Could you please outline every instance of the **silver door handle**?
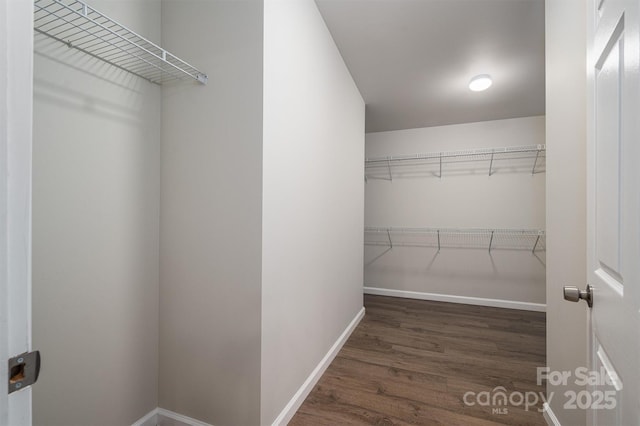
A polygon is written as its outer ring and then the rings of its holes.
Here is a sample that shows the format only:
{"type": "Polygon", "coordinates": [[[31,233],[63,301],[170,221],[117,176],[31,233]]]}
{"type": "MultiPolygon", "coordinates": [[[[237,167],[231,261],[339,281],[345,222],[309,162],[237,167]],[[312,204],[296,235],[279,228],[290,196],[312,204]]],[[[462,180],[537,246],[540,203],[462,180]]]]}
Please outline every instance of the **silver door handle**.
{"type": "Polygon", "coordinates": [[[591,285],[587,284],[586,290],[581,290],[575,286],[564,286],[563,291],[564,299],[568,301],[574,302],[578,302],[580,300],[585,300],[590,308],[592,307],[593,303],[593,289],[591,285]]]}

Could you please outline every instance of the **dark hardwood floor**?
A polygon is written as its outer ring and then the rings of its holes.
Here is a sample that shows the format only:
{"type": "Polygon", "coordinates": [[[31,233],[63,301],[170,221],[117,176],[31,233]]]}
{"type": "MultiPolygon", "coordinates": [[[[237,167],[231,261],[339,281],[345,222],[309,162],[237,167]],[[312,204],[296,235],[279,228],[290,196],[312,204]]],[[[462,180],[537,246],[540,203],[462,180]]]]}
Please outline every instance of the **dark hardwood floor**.
{"type": "Polygon", "coordinates": [[[366,315],[291,421],[289,425],[336,425],[359,424],[386,425],[489,425],[493,424],[528,425],[546,425],[541,413],[544,386],[536,385],[536,368],[545,366],[545,313],[375,296],[365,296],[366,315]],[[497,395],[502,389],[494,389],[501,386],[508,399],[505,405],[497,395]],[[526,410],[521,397],[538,403],[526,410]]]}

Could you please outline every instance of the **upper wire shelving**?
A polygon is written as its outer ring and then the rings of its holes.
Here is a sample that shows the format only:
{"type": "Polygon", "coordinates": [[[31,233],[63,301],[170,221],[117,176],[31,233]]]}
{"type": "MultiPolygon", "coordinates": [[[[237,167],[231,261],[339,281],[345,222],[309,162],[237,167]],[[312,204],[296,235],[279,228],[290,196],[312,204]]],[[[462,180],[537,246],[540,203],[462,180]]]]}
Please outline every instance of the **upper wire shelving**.
{"type": "Polygon", "coordinates": [[[365,162],[365,180],[372,179],[379,179],[392,181],[395,174],[402,170],[404,175],[410,176],[424,174],[425,168],[429,170],[429,174],[441,178],[443,174],[443,165],[449,165],[450,170],[455,170],[459,171],[469,169],[466,163],[475,162],[485,162],[486,172],[489,176],[495,174],[499,164],[502,169],[506,169],[508,164],[511,169],[526,170],[530,171],[532,175],[544,171],[543,165],[546,158],[546,145],[535,145],[494,148],[488,148],[452,151],[448,151],[420,154],[367,158],[365,162]]]}
{"type": "Polygon", "coordinates": [[[79,0],[34,0],[34,31],[46,35],[67,45],[119,68],[157,84],[180,79],[193,79],[203,84],[207,82],[206,74],[157,45],[79,0]]]}
{"type": "Polygon", "coordinates": [[[518,250],[527,250],[533,253],[545,250],[545,231],[537,229],[498,229],[476,228],[414,228],[392,227],[364,227],[364,244],[372,246],[385,246],[391,248],[396,246],[415,247],[428,247],[435,248],[439,251],[443,248],[464,248],[485,249],[490,252],[495,249],[518,250]]]}

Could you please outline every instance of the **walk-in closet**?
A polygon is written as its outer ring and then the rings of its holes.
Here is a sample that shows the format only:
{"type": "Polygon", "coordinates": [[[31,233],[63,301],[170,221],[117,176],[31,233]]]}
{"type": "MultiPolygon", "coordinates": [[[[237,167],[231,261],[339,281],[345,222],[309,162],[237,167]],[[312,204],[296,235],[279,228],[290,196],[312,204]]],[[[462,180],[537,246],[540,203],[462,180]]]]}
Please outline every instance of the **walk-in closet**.
{"type": "Polygon", "coordinates": [[[365,259],[364,280],[366,293],[400,297],[413,297],[435,300],[540,311],[545,307],[545,165],[546,157],[544,116],[537,116],[367,134],[365,170],[365,259]]]}
{"type": "MultiPolygon", "coordinates": [[[[539,378],[540,368],[558,373],[595,360],[613,371],[616,364],[587,345],[587,313],[594,299],[578,287],[562,301],[562,285],[585,287],[592,223],[588,221],[588,178],[596,182],[587,154],[587,78],[584,74],[586,5],[569,0],[0,0],[0,191],[0,355],[9,382],[0,396],[0,426],[207,426],[395,424],[581,424],[590,413],[564,410],[559,394],[585,390],[573,383],[557,386],[539,378]],[[482,394],[506,403],[483,404],[482,394]]],[[[607,226],[627,226],[628,215],[612,216],[607,226]]],[[[634,29],[630,8],[627,29],[614,28],[621,37],[634,29]]]]}

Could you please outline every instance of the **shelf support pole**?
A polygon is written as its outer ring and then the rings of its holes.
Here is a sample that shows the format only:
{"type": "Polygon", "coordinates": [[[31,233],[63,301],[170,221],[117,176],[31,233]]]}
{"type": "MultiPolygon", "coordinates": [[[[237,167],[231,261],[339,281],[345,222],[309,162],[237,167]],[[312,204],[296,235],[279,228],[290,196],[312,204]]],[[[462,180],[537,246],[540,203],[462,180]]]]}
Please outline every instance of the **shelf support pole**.
{"type": "Polygon", "coordinates": [[[496,231],[491,231],[490,241],[489,246],[489,250],[488,248],[489,253],[491,252],[493,237],[494,239],[494,232],[496,231]]]}
{"type": "Polygon", "coordinates": [[[440,230],[437,230],[437,236],[438,250],[437,252],[439,253],[441,248],[440,235],[440,230]]]}
{"type": "Polygon", "coordinates": [[[532,175],[536,174],[535,173],[535,170],[540,151],[540,148],[538,148],[534,162],[534,164],[532,170],[532,175]]]}
{"type": "Polygon", "coordinates": [[[392,249],[393,247],[392,240],[390,234],[390,229],[387,229],[387,234],[390,248],[392,249]]]}
{"type": "Polygon", "coordinates": [[[539,241],[540,237],[540,233],[538,233],[537,237],[532,250],[532,253],[535,253],[535,250],[539,241]]]}
{"type": "Polygon", "coordinates": [[[489,176],[493,175],[492,174],[492,166],[494,158],[494,153],[492,150],[490,163],[489,176]]]}
{"type": "Polygon", "coordinates": [[[440,152],[439,159],[439,177],[441,180],[442,176],[442,152],[440,152]]]}
{"type": "Polygon", "coordinates": [[[387,158],[387,163],[389,176],[389,180],[391,181],[393,180],[392,175],[391,167],[390,162],[390,158],[387,158]]]}

